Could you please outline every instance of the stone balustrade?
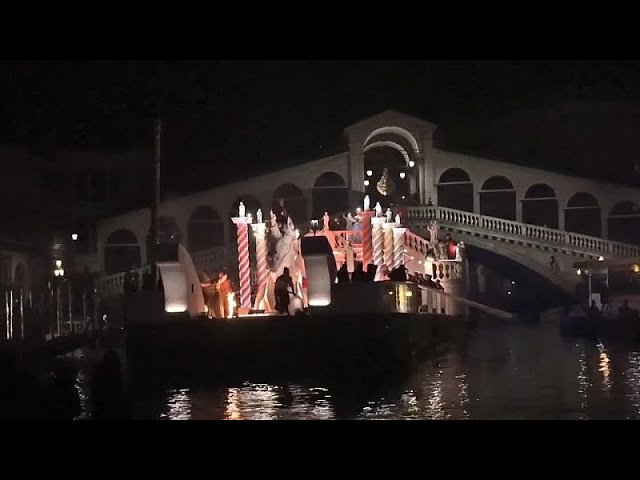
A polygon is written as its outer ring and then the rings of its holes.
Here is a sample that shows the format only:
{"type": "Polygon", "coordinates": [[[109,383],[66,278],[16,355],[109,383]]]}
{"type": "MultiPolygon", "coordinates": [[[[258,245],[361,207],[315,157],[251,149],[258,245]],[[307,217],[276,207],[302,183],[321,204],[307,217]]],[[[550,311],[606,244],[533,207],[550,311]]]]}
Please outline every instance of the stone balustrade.
{"type": "Polygon", "coordinates": [[[558,246],[573,252],[580,254],[629,257],[640,256],[640,246],[631,245],[581,234],[569,232],[502,219],[441,207],[416,206],[407,208],[406,222],[410,226],[426,226],[430,221],[435,220],[441,225],[453,227],[473,233],[486,234],[508,240],[522,240],[544,245],[558,246]]]}

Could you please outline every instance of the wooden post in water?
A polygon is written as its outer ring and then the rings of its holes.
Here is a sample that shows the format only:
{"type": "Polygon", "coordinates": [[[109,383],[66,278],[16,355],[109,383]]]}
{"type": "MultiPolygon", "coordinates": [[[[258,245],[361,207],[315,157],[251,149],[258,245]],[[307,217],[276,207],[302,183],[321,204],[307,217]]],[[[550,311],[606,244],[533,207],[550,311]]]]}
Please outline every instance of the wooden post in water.
{"type": "Polygon", "coordinates": [[[20,289],[19,304],[20,317],[21,335],[21,340],[24,340],[24,299],[23,290],[22,288],[20,289]]]}
{"type": "Polygon", "coordinates": [[[54,334],[53,325],[52,305],[53,303],[53,292],[51,287],[51,283],[48,283],[47,293],[42,295],[43,306],[44,306],[46,310],[47,321],[49,325],[49,332],[50,338],[53,338],[53,332],[54,334]]]}
{"type": "Polygon", "coordinates": [[[67,288],[68,294],[68,311],[69,325],[69,329],[70,333],[74,333],[73,315],[72,302],[72,287],[71,282],[69,279],[67,288]]]}
{"type": "Polygon", "coordinates": [[[5,293],[5,304],[6,326],[6,340],[10,340],[10,325],[9,304],[9,294],[7,290],[5,293]]]}
{"type": "Polygon", "coordinates": [[[12,339],[14,335],[14,330],[13,326],[14,320],[13,310],[14,310],[13,304],[14,302],[13,295],[13,291],[11,288],[10,293],[10,335],[12,339]]]}
{"type": "Polygon", "coordinates": [[[151,212],[151,222],[152,244],[150,254],[148,259],[151,267],[151,276],[154,282],[154,289],[157,288],[158,280],[157,257],[157,251],[159,243],[159,236],[158,213],[160,201],[161,156],[161,147],[162,125],[161,120],[157,119],[154,123],[154,148],[153,152],[154,162],[154,169],[153,198],[151,212]]]}
{"type": "Polygon", "coordinates": [[[98,330],[98,326],[99,304],[99,297],[96,291],[94,290],[93,300],[93,305],[94,329],[96,333],[98,330]]]}
{"type": "Polygon", "coordinates": [[[87,312],[87,295],[85,290],[82,295],[82,305],[83,325],[84,330],[86,333],[88,329],[87,312]]]}
{"type": "Polygon", "coordinates": [[[60,336],[62,331],[61,318],[61,296],[60,285],[56,285],[55,296],[56,294],[56,314],[57,332],[57,336],[60,336]]]}

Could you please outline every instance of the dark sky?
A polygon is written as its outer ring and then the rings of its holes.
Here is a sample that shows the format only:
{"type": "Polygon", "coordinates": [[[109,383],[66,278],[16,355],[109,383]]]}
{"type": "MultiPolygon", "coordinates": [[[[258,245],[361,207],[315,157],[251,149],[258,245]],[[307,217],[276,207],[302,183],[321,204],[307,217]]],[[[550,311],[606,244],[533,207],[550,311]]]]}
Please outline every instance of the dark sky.
{"type": "MultiPolygon", "coordinates": [[[[640,63],[636,61],[485,60],[427,61],[340,60],[262,61],[240,60],[202,61],[5,61],[0,72],[0,133],[3,143],[27,143],[35,148],[55,144],[77,149],[111,149],[151,146],[151,118],[159,111],[165,123],[165,169],[174,189],[202,188],[225,181],[238,170],[244,175],[317,158],[341,150],[342,130],[349,124],[391,107],[441,125],[446,134],[442,136],[443,145],[491,156],[510,156],[519,161],[540,147],[525,147],[525,154],[508,150],[522,145],[505,146],[504,122],[523,111],[548,109],[565,101],[613,102],[635,108],[640,104],[640,63]],[[186,160],[194,165],[185,172],[186,160]]],[[[572,158],[564,163],[582,163],[572,158]]],[[[533,121],[519,121],[530,126],[533,121]]],[[[548,161],[557,166],[558,159],[548,161]]]]}

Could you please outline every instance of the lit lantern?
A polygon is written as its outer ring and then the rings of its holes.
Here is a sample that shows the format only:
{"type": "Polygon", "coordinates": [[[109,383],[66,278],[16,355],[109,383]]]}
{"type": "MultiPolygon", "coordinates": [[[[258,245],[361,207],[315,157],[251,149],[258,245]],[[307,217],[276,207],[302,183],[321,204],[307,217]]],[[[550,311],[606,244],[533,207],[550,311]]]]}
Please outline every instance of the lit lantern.
{"type": "Polygon", "coordinates": [[[304,259],[305,268],[307,279],[307,289],[308,303],[310,307],[324,307],[330,305],[332,300],[331,293],[331,279],[326,256],[322,255],[307,255],[304,259]]]}

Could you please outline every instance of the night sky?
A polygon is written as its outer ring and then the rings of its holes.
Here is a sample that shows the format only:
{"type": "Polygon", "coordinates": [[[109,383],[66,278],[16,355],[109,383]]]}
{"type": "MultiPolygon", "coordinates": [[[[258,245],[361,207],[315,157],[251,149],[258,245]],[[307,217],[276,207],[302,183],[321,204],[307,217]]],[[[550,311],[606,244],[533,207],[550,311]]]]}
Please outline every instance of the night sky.
{"type": "Polygon", "coordinates": [[[341,131],[349,124],[391,108],[440,124],[437,141],[442,148],[592,176],[601,174],[604,155],[609,176],[635,183],[636,160],[640,161],[640,142],[636,138],[640,123],[640,63],[636,61],[477,61],[407,61],[345,60],[261,61],[239,60],[203,61],[6,61],[0,71],[0,140],[6,144],[22,144],[41,151],[56,145],[71,149],[115,149],[151,146],[151,118],[159,112],[165,124],[164,152],[166,188],[183,191],[205,188],[253,173],[260,173],[346,150],[341,131]],[[185,172],[185,161],[194,166],[185,172]]]}

